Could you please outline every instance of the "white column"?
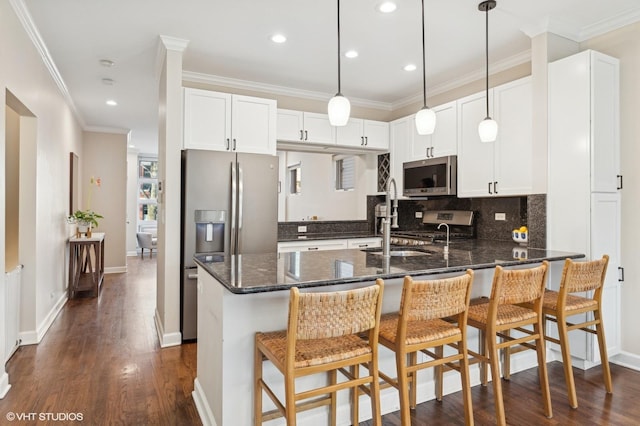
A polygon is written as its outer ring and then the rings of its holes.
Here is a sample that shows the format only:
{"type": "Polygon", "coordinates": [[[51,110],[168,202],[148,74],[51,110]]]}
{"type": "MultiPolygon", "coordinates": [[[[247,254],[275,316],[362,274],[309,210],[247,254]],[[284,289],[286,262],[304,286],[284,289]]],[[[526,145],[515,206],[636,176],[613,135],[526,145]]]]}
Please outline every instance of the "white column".
{"type": "Polygon", "coordinates": [[[182,55],[188,44],[187,40],[164,36],[160,36],[159,63],[161,67],[159,74],[159,116],[158,165],[160,192],[158,196],[158,235],[156,324],[161,346],[166,347],[181,344],[180,321],[180,201],[181,178],[180,174],[182,138],[182,55]]]}

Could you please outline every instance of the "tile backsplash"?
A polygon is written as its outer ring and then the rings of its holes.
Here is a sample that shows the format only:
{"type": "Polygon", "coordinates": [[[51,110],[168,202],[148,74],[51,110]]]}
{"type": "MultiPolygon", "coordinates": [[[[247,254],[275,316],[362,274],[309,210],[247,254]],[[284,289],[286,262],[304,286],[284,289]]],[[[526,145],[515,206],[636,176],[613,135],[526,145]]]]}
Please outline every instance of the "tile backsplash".
{"type": "MultiPolygon", "coordinates": [[[[415,218],[415,213],[419,211],[436,210],[473,210],[475,214],[477,239],[485,239],[511,241],[511,231],[524,225],[529,229],[529,247],[546,248],[546,195],[536,195],[512,197],[470,198],[440,197],[429,200],[415,200],[409,199],[399,200],[398,217],[399,226],[403,230],[417,230],[423,228],[422,219],[415,218]],[[495,213],[504,213],[505,220],[495,220],[495,213]]],[[[384,203],[386,197],[379,195],[367,197],[367,212],[371,232],[373,232],[375,221],[375,204],[384,203]]]]}

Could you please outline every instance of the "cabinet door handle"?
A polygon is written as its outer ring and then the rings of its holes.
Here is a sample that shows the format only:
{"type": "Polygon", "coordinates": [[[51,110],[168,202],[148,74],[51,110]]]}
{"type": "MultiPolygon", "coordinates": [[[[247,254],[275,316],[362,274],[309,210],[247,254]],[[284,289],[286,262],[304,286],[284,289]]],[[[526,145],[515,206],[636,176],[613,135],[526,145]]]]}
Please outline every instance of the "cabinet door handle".
{"type": "Polygon", "coordinates": [[[308,132],[306,129],[304,132],[305,135],[304,140],[307,141],[308,139],[308,132]]]}
{"type": "Polygon", "coordinates": [[[497,194],[498,194],[498,190],[497,188],[498,182],[496,181],[494,181],[494,193],[497,194]]]}
{"type": "Polygon", "coordinates": [[[618,279],[619,282],[624,282],[624,268],[622,267],[618,267],[619,276],[618,279]]]}
{"type": "Polygon", "coordinates": [[[368,247],[368,244],[359,244],[358,247],[360,248],[364,248],[368,247]]]}
{"type": "Polygon", "coordinates": [[[493,194],[492,189],[491,191],[491,187],[492,183],[490,181],[488,184],[488,192],[489,194],[493,194]]]}
{"type": "Polygon", "coordinates": [[[229,150],[230,148],[230,139],[228,138],[226,138],[226,150],[229,150]]]}
{"type": "Polygon", "coordinates": [[[233,142],[233,151],[237,150],[236,149],[237,143],[236,144],[236,140],[234,137],[233,142]]]}
{"type": "Polygon", "coordinates": [[[431,147],[431,156],[434,157],[435,156],[433,151],[434,149],[434,147],[431,147]]]}
{"type": "Polygon", "coordinates": [[[309,251],[318,250],[318,247],[308,247],[308,249],[309,251]]]}
{"type": "Polygon", "coordinates": [[[619,182],[619,184],[617,188],[619,190],[623,188],[623,176],[621,175],[617,175],[617,178],[619,182]]]}
{"type": "Polygon", "coordinates": [[[304,138],[303,139],[304,133],[304,131],[302,130],[300,130],[300,138],[301,142],[304,138]]]}
{"type": "Polygon", "coordinates": [[[426,148],[426,158],[429,158],[430,156],[429,152],[429,148],[426,148]]]}
{"type": "Polygon", "coordinates": [[[368,136],[365,136],[364,140],[365,138],[365,146],[369,145],[368,144],[368,136]]]}
{"type": "Polygon", "coordinates": [[[365,143],[364,142],[364,136],[361,136],[361,145],[362,147],[365,143]]]}

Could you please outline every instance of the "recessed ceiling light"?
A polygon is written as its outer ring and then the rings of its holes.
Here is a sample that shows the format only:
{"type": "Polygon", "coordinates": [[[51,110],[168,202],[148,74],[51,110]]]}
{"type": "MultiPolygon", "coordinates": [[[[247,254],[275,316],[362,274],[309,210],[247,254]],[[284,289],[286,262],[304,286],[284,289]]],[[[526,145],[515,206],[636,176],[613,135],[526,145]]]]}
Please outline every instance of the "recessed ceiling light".
{"type": "Polygon", "coordinates": [[[110,99],[106,101],[106,104],[110,106],[117,106],[117,102],[114,100],[110,99]]]}
{"type": "Polygon", "coordinates": [[[276,43],[282,43],[286,42],[287,38],[284,35],[280,34],[274,34],[271,38],[272,41],[276,43]]]}
{"type": "Polygon", "coordinates": [[[102,59],[98,62],[104,67],[113,67],[115,64],[115,62],[111,60],[107,59],[102,59]]]}
{"type": "Polygon", "coordinates": [[[406,71],[415,71],[417,68],[415,64],[408,64],[402,68],[406,71]]]}
{"type": "Polygon", "coordinates": [[[354,50],[350,50],[346,52],[345,53],[345,57],[350,58],[354,58],[358,57],[358,52],[354,50]]]}
{"type": "Polygon", "coordinates": [[[378,5],[378,10],[383,13],[390,13],[396,10],[397,6],[394,2],[390,1],[384,1],[378,5]]]}
{"type": "Polygon", "coordinates": [[[110,78],[103,78],[102,81],[103,84],[108,85],[110,86],[114,84],[114,80],[110,78]]]}

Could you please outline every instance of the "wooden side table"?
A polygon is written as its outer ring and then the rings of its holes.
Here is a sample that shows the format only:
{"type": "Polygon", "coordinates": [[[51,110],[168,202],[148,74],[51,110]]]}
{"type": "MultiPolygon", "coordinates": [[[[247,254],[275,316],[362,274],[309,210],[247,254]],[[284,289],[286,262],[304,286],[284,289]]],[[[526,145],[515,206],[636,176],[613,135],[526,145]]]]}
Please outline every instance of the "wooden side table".
{"type": "Polygon", "coordinates": [[[104,277],[104,245],[105,233],[93,233],[91,238],[83,237],[73,237],[69,239],[69,287],[68,285],[69,298],[73,298],[80,292],[87,292],[91,291],[91,296],[98,296],[104,277]]]}

